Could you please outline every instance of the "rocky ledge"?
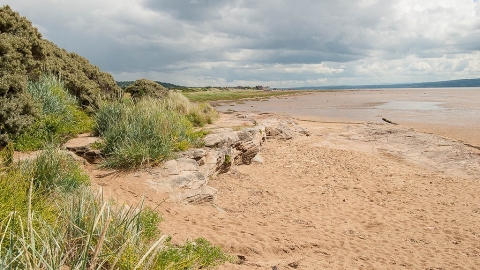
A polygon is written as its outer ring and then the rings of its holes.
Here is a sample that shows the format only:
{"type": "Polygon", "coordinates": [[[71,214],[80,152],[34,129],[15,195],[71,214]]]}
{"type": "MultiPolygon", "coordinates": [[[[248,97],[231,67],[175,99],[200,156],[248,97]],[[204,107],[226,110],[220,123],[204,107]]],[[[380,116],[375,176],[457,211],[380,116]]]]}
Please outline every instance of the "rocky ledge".
{"type": "MultiPolygon", "coordinates": [[[[301,135],[309,135],[308,130],[298,126],[294,121],[283,119],[275,118],[268,114],[237,114],[230,115],[219,124],[230,125],[241,124],[235,127],[215,127],[211,129],[211,133],[204,138],[204,147],[192,149],[178,153],[178,159],[169,160],[157,167],[148,169],[146,177],[138,180],[145,181],[155,189],[170,194],[171,200],[194,204],[214,201],[217,191],[213,188],[208,186],[208,180],[218,174],[227,172],[234,166],[251,164],[253,162],[262,163],[263,161],[259,154],[266,139],[273,139],[288,140],[301,135]]],[[[91,147],[101,139],[96,137],[81,136],[66,143],[64,148],[82,158],[87,162],[95,164],[101,162],[103,155],[100,151],[91,147]]]]}

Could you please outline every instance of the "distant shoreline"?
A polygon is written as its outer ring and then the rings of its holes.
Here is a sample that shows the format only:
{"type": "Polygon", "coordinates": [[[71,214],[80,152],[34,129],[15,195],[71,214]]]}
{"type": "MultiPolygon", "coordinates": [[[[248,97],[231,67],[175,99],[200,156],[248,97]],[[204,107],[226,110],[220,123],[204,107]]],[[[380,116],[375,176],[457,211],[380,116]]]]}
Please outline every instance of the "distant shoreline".
{"type": "Polygon", "coordinates": [[[439,89],[431,88],[416,88],[412,89],[371,89],[358,91],[354,90],[338,91],[312,91],[307,95],[283,96],[258,101],[250,100],[244,100],[237,102],[223,102],[215,108],[222,112],[242,111],[250,111],[260,113],[281,113],[302,119],[326,122],[353,122],[360,123],[371,122],[382,123],[382,117],[405,126],[414,128],[420,131],[436,134],[457,140],[463,141],[475,146],[480,146],[480,100],[478,96],[480,88],[459,88],[454,91],[444,88],[439,89]],[[407,108],[398,108],[398,104],[406,104],[407,108]],[[392,102],[394,106],[385,106],[392,102]]]}

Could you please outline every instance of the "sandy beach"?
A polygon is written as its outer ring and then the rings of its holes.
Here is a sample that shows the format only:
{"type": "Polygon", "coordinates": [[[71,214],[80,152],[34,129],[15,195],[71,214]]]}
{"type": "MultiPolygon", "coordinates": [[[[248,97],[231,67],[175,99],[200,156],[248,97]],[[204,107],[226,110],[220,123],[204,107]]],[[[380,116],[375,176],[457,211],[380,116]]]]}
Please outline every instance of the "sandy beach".
{"type": "MultiPolygon", "coordinates": [[[[202,236],[239,259],[239,264],[225,264],[218,269],[478,269],[480,258],[480,150],[472,146],[480,145],[475,127],[464,126],[468,132],[441,133],[431,129],[419,130],[394,114],[387,117],[402,123],[398,125],[369,120],[308,117],[298,114],[286,115],[276,111],[275,114],[261,114],[261,117],[279,117],[293,121],[310,131],[310,136],[296,136],[289,140],[268,139],[260,152],[264,162],[237,166],[230,171],[209,180],[209,185],[217,189],[218,193],[214,203],[188,205],[172,202],[154,190],[131,179],[111,178],[93,179],[94,184],[102,187],[106,193],[131,203],[146,195],[148,205],[158,206],[164,220],[160,225],[163,232],[172,236],[175,243],[202,236]]],[[[275,99],[268,101],[224,106],[240,111],[239,105],[260,111],[259,104],[269,111],[273,103],[288,101],[288,99],[275,99]]],[[[249,112],[237,112],[223,115],[215,126],[228,126],[232,119],[249,119],[249,112]]],[[[447,125],[433,125],[441,131],[447,125]]],[[[293,97],[301,101],[309,95],[293,97]]],[[[361,100],[361,94],[353,100],[361,100]]],[[[455,130],[451,125],[447,130],[455,130]]]]}

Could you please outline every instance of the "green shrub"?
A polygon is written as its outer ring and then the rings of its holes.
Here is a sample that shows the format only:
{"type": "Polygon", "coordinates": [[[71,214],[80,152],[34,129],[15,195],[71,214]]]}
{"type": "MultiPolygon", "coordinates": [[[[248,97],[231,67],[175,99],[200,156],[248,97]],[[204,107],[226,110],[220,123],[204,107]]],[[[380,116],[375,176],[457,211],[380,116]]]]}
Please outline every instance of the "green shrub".
{"type": "MultiPolygon", "coordinates": [[[[29,191],[31,180],[28,178],[30,174],[25,174],[23,170],[18,166],[13,166],[0,173],[0,224],[13,212],[17,213],[18,216],[26,219],[29,202],[29,191]]],[[[51,202],[41,196],[40,192],[32,192],[32,195],[30,199],[30,206],[38,213],[42,215],[44,219],[51,221],[55,220],[50,202],[51,202]]]]}
{"type": "Polygon", "coordinates": [[[43,216],[43,220],[52,222],[56,219],[52,204],[53,194],[71,192],[81,185],[89,182],[89,177],[83,173],[72,157],[65,153],[52,148],[48,148],[38,155],[38,157],[31,160],[5,167],[0,173],[0,221],[4,220],[11,212],[16,212],[18,216],[24,219],[27,217],[27,207],[29,206],[38,213],[43,216]],[[31,193],[30,204],[28,199],[30,184],[34,188],[31,193]]]}
{"type": "Polygon", "coordinates": [[[99,109],[95,117],[96,121],[95,132],[104,138],[105,144],[103,151],[106,157],[104,164],[105,167],[126,168],[134,168],[154,164],[174,156],[174,151],[184,149],[189,146],[196,145],[200,142],[200,138],[194,132],[191,124],[184,116],[173,110],[168,109],[165,102],[149,98],[143,98],[136,103],[128,102],[124,103],[116,102],[103,104],[99,109]]]}
{"type": "Polygon", "coordinates": [[[27,87],[27,78],[34,81],[38,80],[44,72],[53,74],[61,78],[65,83],[66,87],[71,94],[75,96],[83,108],[92,111],[92,108],[97,106],[102,98],[115,99],[121,96],[122,91],[118,86],[111,75],[100,71],[98,67],[92,65],[84,58],[74,53],[70,53],[58,47],[53,43],[43,39],[37,29],[33,27],[31,22],[14,11],[7,5],[0,8],[0,135],[0,146],[6,145],[13,137],[22,133],[26,128],[32,124],[35,117],[35,108],[29,96],[25,94],[27,87]]]}
{"type": "Polygon", "coordinates": [[[12,138],[21,134],[34,122],[35,117],[37,114],[37,110],[31,96],[25,93],[19,93],[15,94],[10,94],[6,96],[0,96],[0,147],[5,146],[12,138]]]}
{"type": "Polygon", "coordinates": [[[138,79],[133,84],[129,85],[125,88],[125,93],[130,93],[132,98],[137,99],[145,97],[159,98],[161,99],[165,98],[168,94],[168,89],[156,82],[145,79],[138,79]]]}
{"type": "Polygon", "coordinates": [[[177,270],[190,269],[202,269],[216,266],[228,261],[232,261],[232,258],[226,254],[218,247],[213,247],[207,240],[200,238],[193,241],[188,241],[185,245],[180,247],[170,246],[166,249],[162,250],[156,257],[156,269],[173,269],[177,270]]]}
{"type": "Polygon", "coordinates": [[[43,75],[38,82],[33,81],[29,81],[27,91],[31,96],[36,105],[39,109],[38,115],[33,124],[22,133],[14,138],[15,148],[22,151],[28,151],[40,149],[47,143],[52,143],[59,144],[80,133],[86,132],[90,131],[93,125],[93,119],[84,112],[78,108],[75,98],[66,90],[64,85],[59,79],[54,76],[43,75]]]}
{"type": "Polygon", "coordinates": [[[189,120],[196,126],[203,126],[206,124],[212,124],[215,119],[218,118],[218,114],[210,104],[205,102],[202,102],[197,105],[188,115],[189,120]]]}

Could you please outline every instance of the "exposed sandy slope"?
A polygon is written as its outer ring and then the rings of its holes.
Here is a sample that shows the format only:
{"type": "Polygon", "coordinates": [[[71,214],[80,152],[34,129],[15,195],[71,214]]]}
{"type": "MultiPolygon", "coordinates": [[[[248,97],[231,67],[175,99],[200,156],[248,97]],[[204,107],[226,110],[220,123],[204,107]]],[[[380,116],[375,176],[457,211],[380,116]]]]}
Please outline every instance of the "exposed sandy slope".
{"type": "MultiPolygon", "coordinates": [[[[232,171],[210,180],[209,185],[218,189],[217,203],[204,205],[183,205],[169,202],[164,195],[146,185],[136,182],[134,174],[126,177],[115,175],[93,179],[94,184],[103,186],[105,193],[131,203],[146,195],[148,203],[152,205],[164,201],[159,208],[165,220],[161,225],[163,232],[172,235],[174,241],[204,237],[234,255],[240,255],[246,259],[241,265],[226,264],[219,269],[299,269],[478,269],[480,261],[480,154],[478,150],[429,134],[420,133],[397,126],[373,124],[339,124],[299,121],[300,125],[310,129],[311,137],[299,137],[286,141],[267,140],[261,154],[265,163],[237,167],[232,171]]],[[[91,171],[91,175],[98,175],[99,171],[91,171]]]]}

